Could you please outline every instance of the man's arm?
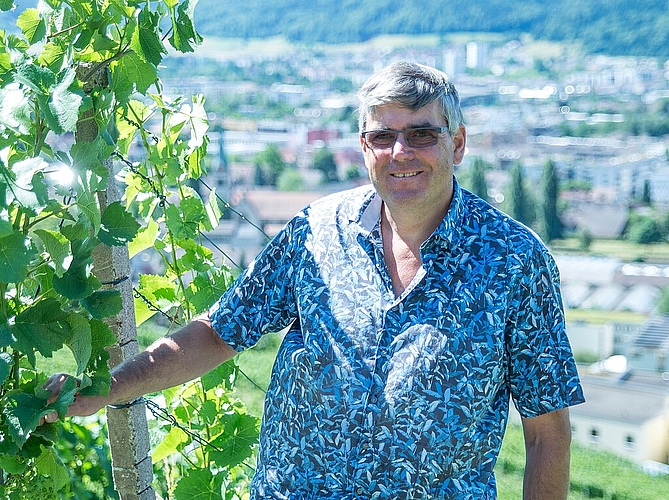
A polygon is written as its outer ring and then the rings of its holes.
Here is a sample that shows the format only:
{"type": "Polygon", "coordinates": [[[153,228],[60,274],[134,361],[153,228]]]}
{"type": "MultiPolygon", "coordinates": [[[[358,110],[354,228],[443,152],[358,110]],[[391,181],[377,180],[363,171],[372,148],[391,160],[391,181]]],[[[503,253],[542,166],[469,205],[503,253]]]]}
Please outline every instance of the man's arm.
{"type": "Polygon", "coordinates": [[[566,500],[569,489],[569,480],[571,429],[569,415],[569,410],[565,408],[536,417],[522,419],[526,452],[526,464],[523,488],[523,500],[566,500]]]}
{"type": "MultiPolygon", "coordinates": [[[[111,387],[108,396],[104,397],[99,396],[91,397],[78,396],[69,408],[68,415],[75,416],[91,415],[107,405],[131,401],[145,394],[155,392],[184,383],[206,373],[234,356],[237,352],[219,338],[213,329],[206,313],[194,319],[187,325],[173,334],[158,339],[144,351],[126,360],[111,370],[111,387]]],[[[61,374],[50,378],[44,388],[52,391],[53,399],[59,393],[66,376],[61,374]]],[[[57,419],[57,414],[46,415],[46,421],[51,422],[57,419]]]]}

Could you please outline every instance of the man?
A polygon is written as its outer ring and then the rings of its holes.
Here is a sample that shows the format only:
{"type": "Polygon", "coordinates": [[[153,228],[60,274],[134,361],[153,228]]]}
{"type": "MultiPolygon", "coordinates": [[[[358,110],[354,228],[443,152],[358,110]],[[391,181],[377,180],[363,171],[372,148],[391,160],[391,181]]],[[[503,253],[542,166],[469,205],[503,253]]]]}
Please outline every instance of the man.
{"type": "MultiPolygon", "coordinates": [[[[88,415],[110,403],[126,401],[195,378],[255,343],[264,332],[280,330],[293,324],[279,350],[266,400],[252,498],[303,499],[492,499],[497,497],[493,470],[506,424],[510,396],[522,416],[527,452],[524,493],[526,499],[565,499],[568,492],[570,427],[567,407],[584,401],[565,331],[555,263],[533,232],[459,187],[452,171],[465,155],[466,134],[456,90],[443,73],[417,64],[395,63],[373,76],[360,90],[360,143],[372,184],[318,200],[291,220],[207,314],[113,370],[110,396],[76,399],[69,414],[88,415]]],[[[55,377],[48,386],[57,392],[61,378],[55,377]]]]}

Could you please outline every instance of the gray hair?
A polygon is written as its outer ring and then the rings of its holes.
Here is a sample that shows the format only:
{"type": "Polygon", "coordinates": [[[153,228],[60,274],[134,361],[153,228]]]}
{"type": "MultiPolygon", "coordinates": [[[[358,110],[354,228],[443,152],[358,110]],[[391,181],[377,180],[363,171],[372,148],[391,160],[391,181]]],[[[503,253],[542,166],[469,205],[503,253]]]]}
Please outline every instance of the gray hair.
{"type": "Polygon", "coordinates": [[[378,106],[392,103],[414,110],[420,109],[436,100],[440,101],[443,115],[446,120],[450,135],[455,134],[463,122],[463,118],[458,94],[456,89],[445,73],[430,67],[410,62],[396,62],[384,68],[373,75],[367,80],[358,93],[360,104],[358,109],[359,115],[359,131],[364,132],[368,116],[373,113],[378,106]]]}

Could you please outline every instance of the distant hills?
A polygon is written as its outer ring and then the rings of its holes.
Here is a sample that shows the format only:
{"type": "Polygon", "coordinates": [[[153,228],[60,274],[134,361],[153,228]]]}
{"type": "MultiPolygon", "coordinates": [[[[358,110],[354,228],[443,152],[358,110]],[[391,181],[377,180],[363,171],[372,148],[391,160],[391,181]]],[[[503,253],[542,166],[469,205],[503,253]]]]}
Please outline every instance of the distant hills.
{"type": "Polygon", "coordinates": [[[247,0],[240,2],[213,0],[199,0],[195,10],[196,27],[203,35],[240,38],[251,38],[281,35],[293,42],[310,43],[339,43],[362,42],[383,34],[450,34],[464,32],[490,32],[513,36],[526,33],[537,39],[572,42],[580,42],[587,52],[614,55],[650,56],[669,59],[669,8],[666,0],[470,0],[462,3],[445,0],[406,0],[391,2],[384,0],[247,0]]]}
{"type": "MultiPolygon", "coordinates": [[[[385,34],[429,34],[448,35],[466,32],[487,32],[512,37],[525,33],[537,39],[580,43],[586,52],[613,55],[647,56],[669,59],[669,3],[665,0],[472,0],[461,2],[442,0],[363,0],[245,0],[241,2],[226,0],[199,0],[195,8],[196,29],[203,35],[234,38],[262,38],[280,35],[295,43],[348,43],[363,42],[385,34]]],[[[35,7],[37,0],[18,2],[20,8],[13,12],[0,12],[0,28],[11,29],[16,15],[27,6],[35,7]]]]}

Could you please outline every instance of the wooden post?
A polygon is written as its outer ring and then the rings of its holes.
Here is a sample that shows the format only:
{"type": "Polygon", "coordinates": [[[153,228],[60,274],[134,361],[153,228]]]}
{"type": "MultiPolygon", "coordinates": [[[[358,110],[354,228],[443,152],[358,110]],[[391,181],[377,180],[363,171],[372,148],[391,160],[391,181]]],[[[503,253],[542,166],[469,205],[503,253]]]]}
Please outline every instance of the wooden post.
{"type": "MultiPolygon", "coordinates": [[[[153,477],[146,409],[145,404],[139,404],[126,409],[107,409],[107,420],[112,459],[113,481],[121,500],[156,500],[156,494],[152,487],[153,477]]],[[[121,294],[123,307],[120,313],[105,320],[117,339],[117,344],[110,348],[110,367],[115,366],[139,351],[137,339],[130,262],[127,246],[111,247],[101,244],[93,252],[95,276],[106,286],[118,289],[121,294]]],[[[98,193],[101,212],[111,203],[121,199],[115,183],[112,161],[107,159],[104,163],[109,173],[107,191],[98,193]]],[[[91,110],[89,117],[82,115],[77,126],[75,137],[76,142],[89,142],[97,138],[98,132],[91,110]]],[[[93,85],[108,86],[108,71],[105,66],[83,84],[91,89],[93,85]]],[[[77,73],[80,78],[89,72],[91,67],[79,67],[77,73]]]]}

